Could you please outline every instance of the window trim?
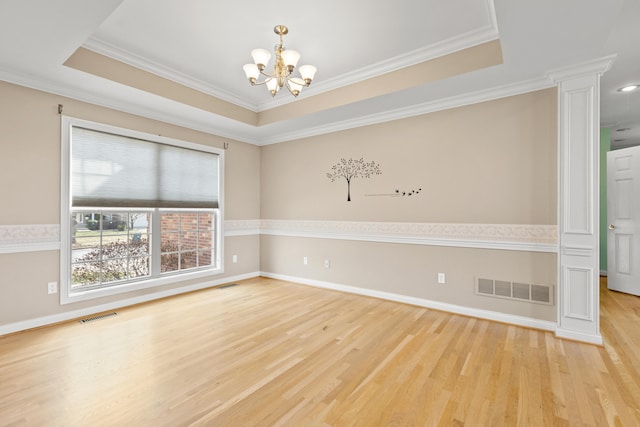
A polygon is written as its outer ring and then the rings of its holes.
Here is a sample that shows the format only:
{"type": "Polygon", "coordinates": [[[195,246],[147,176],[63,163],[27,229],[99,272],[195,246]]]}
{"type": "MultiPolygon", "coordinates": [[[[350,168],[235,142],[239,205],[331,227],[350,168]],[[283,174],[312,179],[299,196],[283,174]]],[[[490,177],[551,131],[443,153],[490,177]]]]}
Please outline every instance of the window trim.
{"type": "Polygon", "coordinates": [[[60,305],[66,304],[162,286],[174,284],[190,280],[210,277],[224,273],[224,149],[209,146],[146,133],[61,115],[61,188],[60,225],[60,305]],[[163,144],[213,153],[218,155],[219,191],[219,207],[217,211],[215,228],[216,232],[215,240],[216,254],[215,261],[217,266],[203,270],[189,271],[127,283],[123,283],[112,286],[72,292],[71,287],[71,223],[69,219],[71,214],[71,130],[72,126],[77,126],[163,144]]]}

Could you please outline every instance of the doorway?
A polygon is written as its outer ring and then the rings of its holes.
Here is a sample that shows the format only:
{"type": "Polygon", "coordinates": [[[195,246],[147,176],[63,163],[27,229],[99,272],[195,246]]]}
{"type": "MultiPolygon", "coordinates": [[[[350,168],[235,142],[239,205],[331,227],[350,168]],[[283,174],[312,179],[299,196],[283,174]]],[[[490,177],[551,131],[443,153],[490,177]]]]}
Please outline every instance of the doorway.
{"type": "Polygon", "coordinates": [[[626,148],[607,152],[607,264],[607,285],[609,289],[640,296],[640,150],[640,146],[626,148]]]}

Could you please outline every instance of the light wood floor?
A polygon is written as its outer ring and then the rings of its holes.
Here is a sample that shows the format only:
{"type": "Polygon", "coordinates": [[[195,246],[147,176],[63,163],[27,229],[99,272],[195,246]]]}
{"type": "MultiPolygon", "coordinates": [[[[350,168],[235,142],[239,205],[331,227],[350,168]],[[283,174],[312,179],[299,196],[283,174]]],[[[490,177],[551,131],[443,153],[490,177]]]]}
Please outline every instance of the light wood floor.
{"type": "Polygon", "coordinates": [[[443,313],[422,308],[266,279],[254,279],[233,287],[196,292],[117,311],[119,315],[87,324],[72,322],[0,338],[0,426],[24,426],[383,426],[464,425],[471,426],[640,425],[640,298],[602,290],[602,332],[607,345],[601,347],[562,340],[549,333],[443,313]]]}

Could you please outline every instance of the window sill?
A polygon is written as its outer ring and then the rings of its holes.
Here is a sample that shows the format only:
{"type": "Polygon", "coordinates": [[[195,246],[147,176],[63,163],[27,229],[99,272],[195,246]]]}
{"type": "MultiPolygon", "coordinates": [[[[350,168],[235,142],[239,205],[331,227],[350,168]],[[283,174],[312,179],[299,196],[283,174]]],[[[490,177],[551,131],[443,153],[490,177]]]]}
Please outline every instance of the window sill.
{"type": "Polygon", "coordinates": [[[67,289],[63,289],[60,295],[60,304],[62,305],[127,293],[152,288],[184,282],[190,280],[214,276],[224,272],[224,268],[216,268],[214,269],[200,270],[192,272],[167,276],[117,285],[109,287],[95,289],[70,291],[67,289]]]}

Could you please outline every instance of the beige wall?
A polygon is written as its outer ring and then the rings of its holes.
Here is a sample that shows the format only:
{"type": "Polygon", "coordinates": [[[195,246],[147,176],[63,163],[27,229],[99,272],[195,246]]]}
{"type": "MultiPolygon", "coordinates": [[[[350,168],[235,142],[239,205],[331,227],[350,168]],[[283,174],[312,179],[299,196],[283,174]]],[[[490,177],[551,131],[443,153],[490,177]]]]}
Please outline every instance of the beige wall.
{"type": "MultiPolygon", "coordinates": [[[[0,194],[2,198],[0,213],[0,225],[59,224],[60,210],[60,173],[61,119],[57,112],[57,104],[64,104],[64,115],[221,148],[224,142],[231,144],[225,154],[225,220],[254,219],[260,216],[260,151],[259,147],[199,132],[6,83],[0,81],[0,194]]],[[[60,306],[59,295],[47,295],[47,282],[59,281],[59,251],[45,251],[5,254],[0,254],[0,326],[36,318],[113,302],[154,292],[145,290],[122,295],[60,306]]],[[[163,291],[203,282],[259,271],[259,236],[225,237],[225,274],[159,288],[155,291],[163,291]],[[231,263],[231,254],[238,254],[238,264],[231,263]]]]}
{"type": "Polygon", "coordinates": [[[261,266],[263,271],[287,276],[337,284],[442,302],[446,303],[551,321],[555,320],[555,306],[543,305],[475,295],[474,284],[477,277],[527,283],[555,283],[556,267],[556,254],[399,244],[273,236],[261,236],[261,266]],[[446,284],[437,284],[438,272],[445,272],[446,284]],[[324,268],[324,262],[327,258],[330,262],[330,268],[324,268]],[[308,265],[303,265],[302,259],[305,255],[308,259],[308,265]]]}
{"type": "Polygon", "coordinates": [[[185,281],[177,284],[130,292],[123,294],[70,304],[59,305],[59,294],[47,295],[47,282],[59,280],[59,251],[49,251],[25,253],[0,254],[0,326],[63,313],[69,311],[84,309],[99,305],[116,303],[127,299],[140,297],[155,292],[162,292],[225,278],[259,271],[259,236],[238,236],[225,238],[225,270],[223,274],[201,279],[185,281]],[[234,264],[230,261],[232,254],[238,254],[238,263],[234,264]]]}
{"type": "MultiPolygon", "coordinates": [[[[410,118],[294,141],[267,146],[262,148],[261,211],[262,219],[446,223],[511,224],[553,225],[557,223],[556,92],[554,88],[410,118]],[[345,180],[332,182],[325,175],[339,159],[361,158],[381,164],[382,175],[352,181],[351,202],[346,202],[347,186],[345,180]],[[423,191],[410,197],[378,196],[418,188],[423,191]]],[[[555,320],[556,307],[477,296],[473,288],[476,277],[533,283],[556,284],[556,254],[490,249],[477,249],[277,236],[261,236],[261,271],[343,285],[354,286],[551,321],[555,320]],[[438,271],[446,273],[447,285],[435,284],[438,271]],[[313,265],[302,266],[303,255],[315,260],[313,265]],[[331,259],[331,269],[322,268],[322,259],[331,259]]]]}
{"type": "MultiPolygon", "coordinates": [[[[56,106],[63,103],[65,115],[218,147],[229,141],[225,166],[225,220],[270,219],[450,223],[519,224],[556,224],[556,90],[551,89],[401,120],[274,145],[258,147],[6,83],[0,82],[0,147],[0,193],[2,197],[0,225],[58,224],[60,212],[60,119],[56,106]],[[352,181],[352,202],[346,202],[346,182],[330,182],[325,175],[341,157],[371,159],[381,165],[383,175],[352,181]],[[420,194],[409,197],[368,196],[421,188],[420,194]]],[[[472,288],[476,276],[533,283],[555,283],[556,255],[544,253],[273,236],[250,235],[225,238],[225,274],[209,280],[261,271],[381,291],[554,321],[555,307],[476,296],[472,288]],[[435,285],[436,272],[447,273],[447,285],[435,285]],[[331,259],[331,269],[322,267],[323,259],[331,259]],[[309,265],[303,267],[301,257],[309,256],[309,265]],[[238,264],[230,263],[232,254],[238,255],[238,264]]],[[[59,280],[59,251],[0,254],[0,326],[145,295],[149,290],[61,306],[56,295],[46,294],[46,282],[59,280]]],[[[168,290],[207,281],[203,279],[160,288],[168,290]]]]}
{"type": "Polygon", "coordinates": [[[300,219],[419,222],[546,224],[556,224],[556,89],[541,91],[405,119],[305,139],[266,146],[262,150],[261,213],[263,219],[300,219]],[[346,202],[347,186],[344,180],[332,182],[325,175],[339,159],[361,158],[381,164],[382,174],[368,179],[355,179],[352,183],[352,202],[346,202]],[[365,196],[422,187],[422,192],[416,196],[399,198],[365,196]]]}

